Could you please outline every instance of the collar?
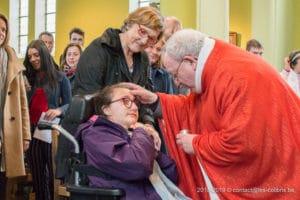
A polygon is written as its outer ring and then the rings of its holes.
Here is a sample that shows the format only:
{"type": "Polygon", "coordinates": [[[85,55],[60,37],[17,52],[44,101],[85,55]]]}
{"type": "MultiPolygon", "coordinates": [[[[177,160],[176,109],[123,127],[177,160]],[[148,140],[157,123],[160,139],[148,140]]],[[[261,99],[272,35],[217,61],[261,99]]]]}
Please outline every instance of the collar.
{"type": "Polygon", "coordinates": [[[204,40],[204,42],[203,46],[200,51],[198,58],[197,66],[196,70],[195,79],[195,87],[196,93],[201,93],[202,88],[201,87],[201,79],[204,66],[207,59],[213,49],[215,44],[215,40],[208,37],[207,36],[204,40]]]}
{"type": "Polygon", "coordinates": [[[151,69],[151,70],[155,75],[157,73],[164,74],[164,69],[159,67],[153,66],[152,64],[151,69]]]}

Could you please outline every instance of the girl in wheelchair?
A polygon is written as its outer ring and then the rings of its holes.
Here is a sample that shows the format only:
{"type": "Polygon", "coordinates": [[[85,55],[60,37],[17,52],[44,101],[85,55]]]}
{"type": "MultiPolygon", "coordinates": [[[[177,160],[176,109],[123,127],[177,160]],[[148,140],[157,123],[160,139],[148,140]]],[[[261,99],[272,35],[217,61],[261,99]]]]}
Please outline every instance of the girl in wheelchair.
{"type": "Polygon", "coordinates": [[[158,134],[153,127],[137,122],[139,117],[138,108],[139,104],[136,98],[131,94],[129,89],[121,85],[118,84],[106,87],[94,96],[94,106],[96,115],[92,117],[86,122],[80,125],[76,134],[76,138],[82,142],[87,164],[91,165],[111,176],[112,178],[108,180],[102,177],[88,176],[90,187],[102,187],[123,188],[127,196],[122,199],[145,199],[149,200],[170,199],[189,199],[176,186],[178,175],[175,163],[171,158],[159,151],[161,142],[158,134]]]}

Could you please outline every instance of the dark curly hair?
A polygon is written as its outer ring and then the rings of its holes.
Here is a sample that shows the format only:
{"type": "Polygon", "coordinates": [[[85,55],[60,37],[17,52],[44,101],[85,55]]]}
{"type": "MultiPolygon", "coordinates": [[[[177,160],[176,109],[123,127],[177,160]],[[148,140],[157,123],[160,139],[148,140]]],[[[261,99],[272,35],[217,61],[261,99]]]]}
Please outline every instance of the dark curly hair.
{"type": "Polygon", "coordinates": [[[95,94],[95,95],[93,98],[94,108],[95,114],[100,115],[106,117],[105,113],[103,112],[103,108],[110,105],[114,91],[115,89],[120,88],[124,88],[129,89],[128,87],[121,84],[116,84],[108,86],[107,86],[102,89],[102,90],[95,94]]]}

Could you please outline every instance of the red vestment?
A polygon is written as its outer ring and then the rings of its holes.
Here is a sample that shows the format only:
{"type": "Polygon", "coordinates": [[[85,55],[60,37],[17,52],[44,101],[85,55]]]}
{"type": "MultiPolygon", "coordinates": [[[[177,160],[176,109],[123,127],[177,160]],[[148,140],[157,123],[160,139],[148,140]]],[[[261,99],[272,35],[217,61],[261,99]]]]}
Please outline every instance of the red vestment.
{"type": "MultiPolygon", "coordinates": [[[[193,139],[193,146],[196,155],[211,181],[220,199],[300,199],[300,100],[275,70],[261,58],[257,58],[245,51],[216,39],[215,45],[205,62],[201,78],[201,94],[191,93],[188,97],[159,94],[165,126],[164,135],[170,155],[176,162],[179,168],[180,188],[189,196],[194,193],[194,187],[190,185],[195,183],[196,187],[203,187],[204,183],[201,174],[195,172],[200,169],[194,166],[194,157],[183,156],[182,150],[177,147],[175,137],[179,130],[185,128],[190,129],[192,133],[200,134],[193,139]]],[[[199,194],[205,199],[209,199],[208,194],[199,194]]],[[[198,193],[207,193],[200,189],[198,193]]]]}

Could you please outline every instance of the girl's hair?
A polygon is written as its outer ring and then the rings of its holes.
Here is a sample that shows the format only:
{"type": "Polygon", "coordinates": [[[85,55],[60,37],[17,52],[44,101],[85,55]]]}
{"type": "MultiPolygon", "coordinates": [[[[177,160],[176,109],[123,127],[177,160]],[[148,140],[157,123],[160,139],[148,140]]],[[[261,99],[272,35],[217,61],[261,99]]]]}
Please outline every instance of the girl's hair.
{"type": "Polygon", "coordinates": [[[157,8],[150,6],[146,7],[141,7],[130,13],[126,19],[125,19],[122,27],[121,28],[121,32],[125,32],[134,24],[138,24],[146,26],[146,27],[159,32],[159,35],[157,39],[159,39],[162,37],[164,30],[164,19],[160,12],[157,8]]]}
{"type": "Polygon", "coordinates": [[[297,64],[298,60],[300,57],[300,50],[296,50],[298,51],[292,51],[294,52],[290,53],[289,57],[288,62],[291,68],[294,69],[294,68],[297,64]]]}
{"type": "Polygon", "coordinates": [[[102,90],[95,94],[94,98],[93,96],[94,108],[95,114],[104,116],[105,117],[106,117],[105,113],[103,111],[104,108],[110,105],[114,92],[115,89],[120,88],[124,88],[129,89],[128,87],[120,84],[115,84],[113,85],[107,86],[102,89],[102,90]]]}
{"type": "Polygon", "coordinates": [[[6,26],[6,36],[3,43],[0,47],[6,47],[8,45],[9,37],[9,25],[8,20],[6,16],[0,13],[0,19],[1,19],[5,22],[6,26]]]}
{"type": "Polygon", "coordinates": [[[82,49],[80,45],[75,43],[69,43],[66,47],[63,52],[62,59],[60,65],[61,65],[61,69],[63,69],[63,66],[67,64],[66,58],[68,49],[71,47],[77,47],[79,50],[81,55],[82,51],[82,49]]]}
{"type": "Polygon", "coordinates": [[[58,72],[55,67],[53,59],[50,53],[45,44],[42,40],[34,40],[30,42],[30,43],[27,47],[25,58],[23,63],[26,68],[25,74],[28,79],[29,83],[33,86],[37,80],[36,75],[40,72],[44,73],[43,74],[43,78],[41,80],[40,84],[42,85],[49,84],[51,88],[55,90],[57,88],[58,84],[57,80],[58,74],[58,72]],[[37,50],[39,54],[40,58],[40,64],[41,66],[39,70],[35,70],[30,62],[28,51],[31,47],[37,50]]]}

